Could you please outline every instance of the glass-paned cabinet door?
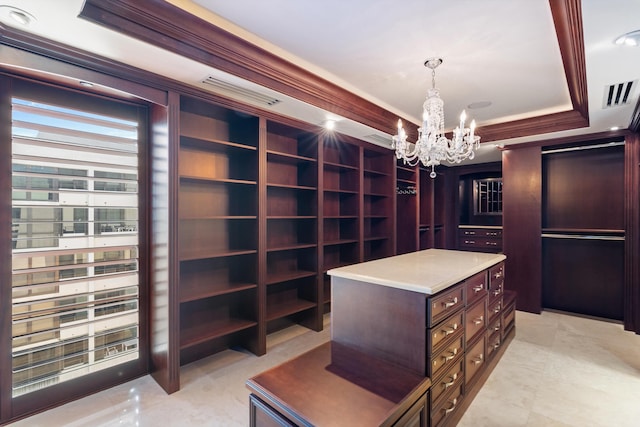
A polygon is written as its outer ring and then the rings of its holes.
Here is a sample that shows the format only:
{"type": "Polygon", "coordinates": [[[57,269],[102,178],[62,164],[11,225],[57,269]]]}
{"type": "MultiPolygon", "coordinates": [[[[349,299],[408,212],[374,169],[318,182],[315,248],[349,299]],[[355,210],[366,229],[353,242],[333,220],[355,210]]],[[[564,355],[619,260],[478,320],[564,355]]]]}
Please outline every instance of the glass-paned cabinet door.
{"type": "Polygon", "coordinates": [[[473,181],[474,211],[475,215],[502,215],[502,185],[503,183],[501,178],[488,178],[486,179],[478,179],[473,181]]]}

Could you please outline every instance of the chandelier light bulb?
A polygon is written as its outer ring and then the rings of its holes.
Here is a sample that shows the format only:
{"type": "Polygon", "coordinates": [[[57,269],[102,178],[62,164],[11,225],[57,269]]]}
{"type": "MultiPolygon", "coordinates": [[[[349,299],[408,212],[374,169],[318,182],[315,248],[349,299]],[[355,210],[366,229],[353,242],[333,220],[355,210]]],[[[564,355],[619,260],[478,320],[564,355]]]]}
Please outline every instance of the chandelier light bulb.
{"type": "Polygon", "coordinates": [[[465,128],[466,112],[463,110],[460,116],[459,126],[453,131],[452,139],[446,138],[444,130],[444,104],[435,85],[435,70],[443,61],[439,58],[430,58],[423,64],[432,71],[432,87],[428,90],[426,99],[423,105],[422,124],[418,129],[418,140],[414,143],[409,143],[405,132],[402,126],[402,121],[398,119],[398,134],[393,137],[392,143],[397,159],[402,159],[404,163],[414,167],[419,161],[426,167],[431,167],[430,178],[436,178],[435,166],[440,165],[443,160],[452,163],[459,163],[466,159],[473,159],[479,144],[480,137],[475,134],[476,120],[472,120],[469,128],[465,128]]]}

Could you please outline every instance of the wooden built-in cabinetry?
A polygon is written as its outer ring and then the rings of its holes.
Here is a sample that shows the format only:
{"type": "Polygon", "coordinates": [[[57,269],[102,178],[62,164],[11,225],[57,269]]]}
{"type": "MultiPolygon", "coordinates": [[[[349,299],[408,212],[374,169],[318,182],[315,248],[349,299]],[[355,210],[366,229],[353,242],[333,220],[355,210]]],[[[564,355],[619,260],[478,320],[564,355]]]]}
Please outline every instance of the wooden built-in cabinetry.
{"type": "Polygon", "coordinates": [[[515,292],[504,292],[504,262],[474,275],[457,285],[439,294],[435,295],[428,300],[429,313],[427,319],[427,373],[432,379],[432,386],[429,399],[430,407],[431,426],[455,425],[458,420],[477,392],[487,375],[487,367],[496,365],[492,361],[505,341],[513,337],[512,331],[515,325],[515,292]]]}
{"type": "Polygon", "coordinates": [[[321,319],[318,313],[320,293],[318,287],[318,164],[317,160],[318,140],[317,135],[267,120],[266,127],[266,221],[265,227],[266,241],[266,312],[267,332],[278,325],[282,319],[290,319],[316,330],[321,329],[321,319]]]}
{"type": "Polygon", "coordinates": [[[232,111],[185,97],[181,100],[178,210],[179,214],[178,249],[180,276],[179,290],[180,300],[180,338],[181,362],[185,363],[230,345],[242,343],[256,353],[261,353],[257,347],[258,329],[258,208],[257,204],[258,186],[258,117],[234,115],[232,111]]]}
{"type": "Polygon", "coordinates": [[[436,427],[455,426],[497,363],[515,332],[515,293],[504,290],[504,256],[491,254],[469,254],[457,251],[429,250],[341,268],[330,271],[335,298],[333,304],[331,341],[250,379],[246,384],[250,390],[250,425],[255,427],[274,426],[342,425],[436,427]],[[425,269],[433,272],[439,279],[418,280],[425,269]],[[394,281],[395,273],[406,268],[412,270],[400,281],[394,281]],[[449,272],[444,265],[465,266],[449,272]]]}
{"type": "Polygon", "coordinates": [[[389,151],[374,150],[365,148],[363,152],[363,233],[364,246],[363,261],[373,260],[395,254],[394,224],[393,220],[394,206],[394,196],[388,189],[393,189],[394,179],[394,164],[389,151]]]}
{"type": "Polygon", "coordinates": [[[327,269],[395,255],[395,174],[393,153],[389,150],[336,134],[324,134],[317,129],[297,122],[238,111],[201,98],[180,96],[177,209],[178,213],[179,303],[179,328],[180,364],[186,363],[232,346],[242,346],[259,355],[266,352],[266,334],[295,322],[317,331],[323,328],[323,314],[330,309],[331,296],[327,269]]]}
{"type": "Polygon", "coordinates": [[[398,160],[396,168],[396,201],[397,205],[396,216],[396,224],[397,254],[432,248],[445,248],[445,206],[443,202],[445,189],[445,178],[440,172],[435,179],[429,177],[429,171],[418,166],[408,166],[398,160]]]}
{"type": "Polygon", "coordinates": [[[500,163],[489,163],[469,165],[452,168],[452,172],[455,176],[458,184],[457,218],[458,222],[457,233],[455,240],[455,247],[460,250],[496,253],[502,253],[502,175],[500,163]]]}
{"type": "Polygon", "coordinates": [[[323,256],[323,293],[326,310],[328,310],[331,298],[330,287],[330,280],[326,273],[329,269],[360,262],[362,250],[361,251],[360,226],[361,222],[360,189],[361,184],[360,175],[360,150],[358,146],[347,142],[341,142],[333,138],[326,138],[321,151],[323,172],[322,176],[323,190],[322,252],[323,256]]]}
{"type": "Polygon", "coordinates": [[[471,226],[461,225],[459,226],[458,239],[458,248],[461,250],[467,250],[485,252],[501,252],[502,248],[502,226],[471,226]]]}
{"type": "Polygon", "coordinates": [[[250,379],[247,384],[252,393],[249,400],[250,427],[299,426],[359,426],[428,427],[427,399],[430,382],[428,378],[340,344],[331,342],[326,343],[287,362],[250,379]]]}
{"type": "Polygon", "coordinates": [[[396,169],[396,207],[397,205],[396,222],[397,254],[412,252],[418,250],[420,242],[419,235],[420,199],[419,190],[419,179],[420,173],[418,167],[411,167],[403,164],[399,159],[396,169]]]}
{"type": "Polygon", "coordinates": [[[339,343],[430,378],[432,384],[427,397],[430,427],[454,426],[475,396],[504,351],[505,346],[515,335],[515,293],[504,290],[504,256],[496,254],[478,254],[432,249],[427,251],[401,255],[372,263],[346,267],[332,271],[334,299],[332,317],[332,343],[339,343]],[[459,264],[463,258],[465,266],[470,265],[469,271],[443,272],[443,266],[453,258],[459,264]],[[421,291],[429,286],[428,275],[417,272],[431,271],[435,276],[447,278],[444,285],[431,285],[435,292],[421,291]],[[394,282],[395,276],[400,276],[404,279],[394,282]]]}

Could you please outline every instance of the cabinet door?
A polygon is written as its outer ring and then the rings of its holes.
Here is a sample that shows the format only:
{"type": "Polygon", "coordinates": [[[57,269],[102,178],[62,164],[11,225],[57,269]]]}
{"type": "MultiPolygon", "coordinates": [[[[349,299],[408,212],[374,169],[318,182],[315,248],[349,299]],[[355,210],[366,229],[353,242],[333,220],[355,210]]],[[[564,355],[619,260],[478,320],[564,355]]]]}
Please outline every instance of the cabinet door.
{"type": "Polygon", "coordinates": [[[428,414],[427,395],[424,395],[392,426],[395,427],[428,427],[428,414]]]}
{"type": "Polygon", "coordinates": [[[295,427],[295,424],[291,423],[278,412],[252,394],[250,397],[250,427],[295,427]]]}

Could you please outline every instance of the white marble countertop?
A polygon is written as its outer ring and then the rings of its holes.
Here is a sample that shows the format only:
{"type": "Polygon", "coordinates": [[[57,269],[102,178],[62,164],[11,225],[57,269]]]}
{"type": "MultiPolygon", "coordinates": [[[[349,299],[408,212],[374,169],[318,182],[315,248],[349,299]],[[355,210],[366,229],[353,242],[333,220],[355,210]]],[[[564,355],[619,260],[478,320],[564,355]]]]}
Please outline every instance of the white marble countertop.
{"type": "Polygon", "coordinates": [[[332,269],[327,272],[331,276],[413,291],[430,295],[441,291],[461,281],[506,259],[504,255],[498,254],[436,249],[424,250],[338,268],[332,269]]]}

